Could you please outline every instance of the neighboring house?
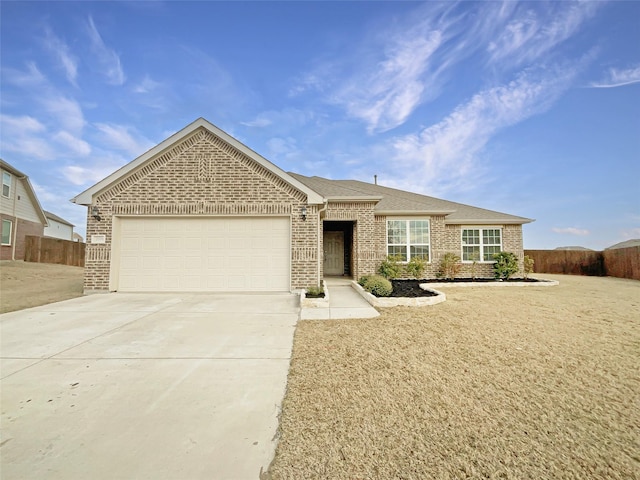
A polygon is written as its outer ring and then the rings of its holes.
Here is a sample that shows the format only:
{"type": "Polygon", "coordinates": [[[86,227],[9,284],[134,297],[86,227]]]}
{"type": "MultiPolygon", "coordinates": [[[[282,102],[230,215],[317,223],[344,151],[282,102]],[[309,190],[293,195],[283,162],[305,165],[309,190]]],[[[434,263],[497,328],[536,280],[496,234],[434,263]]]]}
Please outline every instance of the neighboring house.
{"type": "Polygon", "coordinates": [[[620,242],[606,248],[605,250],[621,249],[626,248],[636,247],[640,246],[640,239],[631,239],[621,242],[620,242]]]}
{"type": "Polygon", "coordinates": [[[406,260],[416,255],[427,261],[426,276],[436,276],[440,259],[448,252],[455,252],[463,258],[465,273],[470,274],[474,258],[476,274],[492,276],[491,254],[505,250],[523,258],[522,225],[532,220],[358,181],[330,180],[287,173],[207,121],[201,118],[74,198],[72,202],[88,206],[87,242],[84,291],[289,291],[318,284],[325,275],[344,275],[355,278],[373,273],[388,254],[399,254],[406,260]]]}
{"type": "Polygon", "coordinates": [[[60,217],[46,210],[44,211],[48,224],[44,229],[44,236],[62,239],[72,241],[74,233],[73,231],[74,225],[60,217]]]}
{"type": "Polygon", "coordinates": [[[84,241],[83,237],[79,234],[75,232],[74,232],[72,236],[72,241],[76,242],[80,242],[80,243],[84,242],[84,241]]]}
{"type": "Polygon", "coordinates": [[[27,176],[4,161],[0,159],[0,164],[2,187],[0,199],[1,235],[0,260],[24,260],[25,248],[25,236],[29,235],[36,236],[43,236],[44,229],[47,225],[47,220],[27,176]]]}

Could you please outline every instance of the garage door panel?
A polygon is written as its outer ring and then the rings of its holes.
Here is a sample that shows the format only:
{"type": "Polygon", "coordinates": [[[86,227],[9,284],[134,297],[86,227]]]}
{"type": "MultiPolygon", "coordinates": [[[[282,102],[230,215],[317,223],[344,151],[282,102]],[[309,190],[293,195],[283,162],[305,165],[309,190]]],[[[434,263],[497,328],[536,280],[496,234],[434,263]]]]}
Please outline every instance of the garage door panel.
{"type": "Polygon", "coordinates": [[[288,291],[290,287],[290,234],[289,219],[284,217],[206,218],[148,218],[120,218],[120,236],[117,240],[120,247],[118,282],[117,288],[122,291],[288,291]]]}

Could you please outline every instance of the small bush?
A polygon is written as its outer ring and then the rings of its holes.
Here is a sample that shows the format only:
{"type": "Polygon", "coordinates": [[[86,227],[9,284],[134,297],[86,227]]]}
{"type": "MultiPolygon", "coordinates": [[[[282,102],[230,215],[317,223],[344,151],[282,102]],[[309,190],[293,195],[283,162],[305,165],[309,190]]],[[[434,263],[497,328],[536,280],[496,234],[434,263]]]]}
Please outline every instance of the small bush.
{"type": "Polygon", "coordinates": [[[509,278],[518,271],[518,263],[517,256],[510,252],[501,252],[493,255],[493,259],[495,260],[494,268],[494,272],[495,278],[500,279],[507,279],[509,278]]]}
{"type": "Polygon", "coordinates": [[[361,279],[358,280],[358,284],[363,287],[372,276],[373,275],[365,275],[359,278],[361,279]]]}
{"type": "Polygon", "coordinates": [[[440,262],[439,269],[439,276],[448,279],[454,279],[460,272],[462,267],[461,260],[460,256],[452,252],[447,252],[443,257],[440,262]]]}
{"type": "Polygon", "coordinates": [[[524,274],[523,275],[526,280],[530,274],[534,272],[534,259],[530,257],[527,255],[525,255],[523,261],[523,270],[524,274]]]}
{"type": "Polygon", "coordinates": [[[386,297],[391,295],[393,288],[391,282],[387,279],[383,277],[378,275],[374,275],[369,277],[363,288],[373,295],[380,297],[386,297]]]}
{"type": "Polygon", "coordinates": [[[324,297],[324,291],[322,286],[311,286],[306,289],[306,296],[309,297],[324,297]]]}
{"type": "Polygon", "coordinates": [[[382,262],[377,272],[382,276],[387,279],[393,279],[398,278],[402,270],[402,265],[400,264],[401,258],[398,256],[388,256],[387,259],[382,262]]]}
{"type": "Polygon", "coordinates": [[[408,275],[416,279],[421,279],[426,265],[426,263],[424,259],[417,257],[412,257],[406,266],[406,270],[408,275]]]}

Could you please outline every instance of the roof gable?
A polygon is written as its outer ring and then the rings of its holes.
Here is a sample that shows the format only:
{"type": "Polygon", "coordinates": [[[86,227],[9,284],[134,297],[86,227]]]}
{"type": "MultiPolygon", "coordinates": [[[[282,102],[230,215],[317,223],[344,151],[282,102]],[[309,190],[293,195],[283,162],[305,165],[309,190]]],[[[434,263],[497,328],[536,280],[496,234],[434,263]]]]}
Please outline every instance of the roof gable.
{"type": "Polygon", "coordinates": [[[44,226],[48,225],[47,219],[39,201],[27,175],[16,169],[5,161],[0,158],[0,165],[1,169],[13,175],[17,181],[22,181],[25,190],[37,214],[44,226]]]}
{"type": "Polygon", "coordinates": [[[70,226],[74,226],[73,224],[54,214],[51,212],[45,210],[44,212],[47,219],[52,220],[59,223],[70,226]]]}
{"type": "Polygon", "coordinates": [[[175,146],[186,140],[200,129],[205,130],[252,160],[257,164],[307,196],[307,202],[311,204],[320,204],[324,201],[321,196],[306,185],[300,182],[263,157],[203,118],[199,118],[178,132],[123,167],[70,200],[76,204],[91,205],[97,196],[114,187],[129,176],[141,171],[147,165],[156,160],[175,146]]]}

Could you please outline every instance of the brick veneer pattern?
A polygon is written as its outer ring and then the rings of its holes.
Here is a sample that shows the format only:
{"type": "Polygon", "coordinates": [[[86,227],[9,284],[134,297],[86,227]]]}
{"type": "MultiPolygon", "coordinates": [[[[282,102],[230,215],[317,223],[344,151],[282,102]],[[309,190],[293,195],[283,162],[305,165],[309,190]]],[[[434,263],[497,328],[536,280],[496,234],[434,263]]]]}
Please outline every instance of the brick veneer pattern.
{"type": "Polygon", "coordinates": [[[314,206],[307,207],[307,216],[304,221],[300,213],[307,200],[305,195],[253,160],[204,129],[195,132],[122,180],[99,194],[95,203],[99,210],[101,219],[97,221],[87,212],[87,245],[85,275],[85,290],[109,290],[110,280],[113,215],[135,216],[172,215],[285,215],[291,217],[291,282],[294,289],[316,284],[318,278],[317,233],[318,209],[314,206]],[[105,235],[105,244],[91,244],[91,235],[105,235]]]}

